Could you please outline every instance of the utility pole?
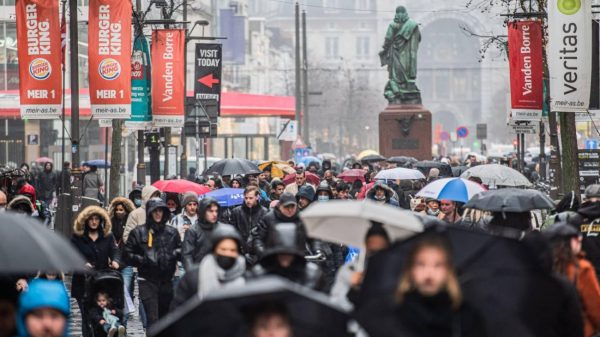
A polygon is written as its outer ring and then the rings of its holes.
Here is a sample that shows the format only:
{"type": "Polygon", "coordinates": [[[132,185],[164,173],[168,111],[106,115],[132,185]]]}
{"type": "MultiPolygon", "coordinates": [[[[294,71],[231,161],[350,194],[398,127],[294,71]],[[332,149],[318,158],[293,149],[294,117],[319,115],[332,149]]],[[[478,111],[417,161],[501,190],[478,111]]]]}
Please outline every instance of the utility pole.
{"type": "Polygon", "coordinates": [[[69,40],[70,54],[69,58],[70,64],[71,109],[72,167],[72,181],[71,185],[72,207],[73,215],[76,216],[80,210],[82,194],[82,173],[80,169],[80,161],[79,142],[80,138],[79,131],[79,80],[78,51],[78,10],[77,6],[78,0],[69,0],[69,11],[70,15],[69,30],[70,39],[69,40]]]}
{"type": "Polygon", "coordinates": [[[302,134],[306,145],[310,147],[309,120],[309,97],[308,74],[307,42],[306,13],[305,9],[302,12],[302,43],[303,65],[303,124],[302,122],[303,128],[302,134]]]}
{"type": "MultiPolygon", "coordinates": [[[[137,172],[137,181],[138,181],[145,185],[146,181],[145,165],[144,152],[145,149],[144,144],[144,130],[138,130],[137,135],[137,153],[138,157],[137,172]]],[[[136,7],[137,15],[140,20],[144,20],[143,16],[142,5],[141,0],[136,0],[136,7]]],[[[136,37],[138,33],[139,34],[143,34],[143,22],[139,23],[141,24],[135,26],[136,32],[136,37]]]]}
{"type": "Polygon", "coordinates": [[[295,7],[295,83],[295,119],[297,123],[298,136],[301,136],[302,132],[301,121],[302,97],[301,86],[301,68],[300,35],[300,15],[299,4],[300,3],[296,2],[295,7]]]}

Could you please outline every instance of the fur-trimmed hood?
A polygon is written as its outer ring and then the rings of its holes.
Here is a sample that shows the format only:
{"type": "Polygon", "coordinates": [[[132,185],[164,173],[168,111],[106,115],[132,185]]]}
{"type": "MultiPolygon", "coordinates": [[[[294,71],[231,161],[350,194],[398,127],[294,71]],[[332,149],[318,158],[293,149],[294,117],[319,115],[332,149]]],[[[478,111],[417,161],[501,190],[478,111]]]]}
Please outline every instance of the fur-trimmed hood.
{"type": "Polygon", "coordinates": [[[33,213],[34,209],[33,205],[31,201],[27,196],[23,195],[16,195],[7,205],[7,210],[11,210],[15,208],[17,205],[22,204],[26,204],[29,208],[31,213],[33,213]]]}
{"type": "Polygon", "coordinates": [[[97,206],[88,206],[80,212],[75,221],[73,229],[75,235],[81,236],[84,234],[84,230],[85,222],[93,215],[99,215],[103,223],[101,225],[104,229],[104,235],[106,236],[111,232],[112,226],[108,213],[102,208],[97,206]]]}
{"type": "Polygon", "coordinates": [[[135,206],[134,204],[130,199],[123,197],[115,197],[110,204],[108,213],[110,218],[113,218],[115,209],[118,204],[123,204],[128,215],[130,213],[137,208],[135,206]]]}

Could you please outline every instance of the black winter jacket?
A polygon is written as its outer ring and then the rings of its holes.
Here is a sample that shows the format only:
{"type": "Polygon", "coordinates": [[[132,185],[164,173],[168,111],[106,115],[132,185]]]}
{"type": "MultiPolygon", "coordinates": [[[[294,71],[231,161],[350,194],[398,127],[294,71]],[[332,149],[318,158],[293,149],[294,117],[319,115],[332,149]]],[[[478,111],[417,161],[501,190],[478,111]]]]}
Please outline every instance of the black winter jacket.
{"type": "Polygon", "coordinates": [[[201,200],[198,206],[198,219],[197,223],[192,225],[185,233],[182,245],[182,252],[183,266],[186,271],[191,269],[193,265],[200,263],[204,257],[210,253],[212,249],[212,243],[209,236],[219,223],[217,222],[212,224],[205,221],[205,214],[208,207],[217,201],[213,200],[215,199],[207,198],[201,200]]]}
{"type": "Polygon", "coordinates": [[[583,203],[578,212],[580,214],[586,219],[580,227],[581,234],[583,235],[583,242],[582,249],[586,252],[586,257],[593,265],[597,275],[600,279],[600,202],[583,203]]]}
{"type": "Polygon", "coordinates": [[[251,279],[269,275],[276,275],[287,279],[290,281],[318,291],[324,291],[325,286],[322,272],[318,265],[314,263],[301,260],[297,260],[288,268],[281,268],[277,263],[276,256],[271,256],[266,259],[261,260],[261,262],[252,268],[247,274],[247,279],[251,279]]]}
{"type": "MultiPolygon", "coordinates": [[[[85,260],[93,266],[95,270],[109,269],[109,260],[121,264],[121,255],[114,237],[112,233],[103,234],[100,230],[101,235],[93,242],[87,235],[73,235],[71,241],[80,253],[84,256],[85,260]]],[[[77,274],[73,276],[72,285],[72,298],[81,299],[85,296],[85,276],[77,274]]]]}
{"type": "Polygon", "coordinates": [[[243,243],[242,252],[245,254],[249,252],[248,245],[250,244],[251,230],[258,226],[259,221],[267,214],[268,210],[259,204],[256,205],[252,208],[248,208],[245,203],[233,209],[230,216],[231,223],[239,232],[242,237],[242,245],[243,243]]]}
{"type": "Polygon", "coordinates": [[[274,208],[263,216],[263,218],[259,221],[257,226],[252,229],[251,234],[251,247],[250,254],[256,257],[260,258],[265,249],[265,243],[269,232],[276,224],[285,222],[290,223],[294,223],[298,226],[303,237],[306,237],[306,230],[299,218],[298,213],[291,217],[287,217],[280,212],[278,208],[274,208]]]}

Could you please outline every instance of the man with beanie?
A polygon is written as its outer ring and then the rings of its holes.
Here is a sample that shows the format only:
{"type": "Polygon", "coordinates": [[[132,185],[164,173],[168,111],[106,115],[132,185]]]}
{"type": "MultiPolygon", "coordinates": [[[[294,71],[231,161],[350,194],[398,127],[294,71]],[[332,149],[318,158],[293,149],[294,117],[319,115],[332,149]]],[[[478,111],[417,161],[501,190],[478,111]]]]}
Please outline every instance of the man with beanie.
{"type": "Polygon", "coordinates": [[[21,294],[19,301],[18,315],[16,320],[19,337],[68,337],[68,320],[70,313],[70,304],[68,295],[62,282],[55,280],[35,279],[29,285],[29,289],[21,294]]]}
{"type": "Polygon", "coordinates": [[[185,233],[190,227],[198,222],[198,216],[197,212],[198,208],[198,196],[193,192],[186,192],[182,197],[182,210],[180,214],[179,214],[171,220],[170,225],[176,228],[179,232],[181,237],[183,238],[185,233]]]}
{"type": "Polygon", "coordinates": [[[139,294],[146,313],[148,327],[153,324],[168,313],[173,296],[173,286],[172,281],[176,268],[176,264],[180,257],[181,241],[178,231],[173,227],[167,225],[169,209],[161,198],[152,198],[146,202],[146,223],[133,229],[126,243],[124,251],[125,261],[130,265],[138,268],[139,294]]]}
{"type": "Polygon", "coordinates": [[[218,201],[213,198],[208,197],[201,200],[198,207],[198,221],[189,228],[185,233],[182,245],[182,252],[184,269],[187,271],[197,264],[211,251],[212,245],[210,241],[210,235],[219,222],[218,221],[220,207],[218,201]]]}

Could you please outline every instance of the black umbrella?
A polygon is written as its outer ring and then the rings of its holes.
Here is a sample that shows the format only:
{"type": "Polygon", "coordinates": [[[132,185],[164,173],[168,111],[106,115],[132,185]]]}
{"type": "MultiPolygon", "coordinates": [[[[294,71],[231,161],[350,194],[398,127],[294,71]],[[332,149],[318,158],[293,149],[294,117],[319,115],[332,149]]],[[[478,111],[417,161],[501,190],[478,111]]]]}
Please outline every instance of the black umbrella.
{"type": "Polygon", "coordinates": [[[211,167],[210,167],[204,171],[203,175],[211,175],[230,176],[241,175],[254,174],[258,174],[261,172],[256,164],[248,160],[244,159],[224,159],[214,163],[211,167]]]}
{"type": "Polygon", "coordinates": [[[386,160],[386,158],[380,155],[374,154],[370,155],[368,155],[360,159],[361,162],[366,163],[377,162],[386,160]]]}
{"type": "Polygon", "coordinates": [[[412,164],[413,168],[420,170],[427,177],[431,168],[435,168],[439,169],[440,173],[439,177],[453,177],[452,167],[448,164],[436,161],[420,161],[412,164]]]}
{"type": "Polygon", "coordinates": [[[516,213],[539,209],[553,209],[555,206],[552,200],[545,194],[539,191],[530,189],[504,188],[505,189],[491,190],[482,192],[472,197],[464,207],[495,212],[512,212],[516,213]]]}
{"type": "Polygon", "coordinates": [[[331,303],[330,299],[325,295],[277,277],[268,277],[247,282],[243,287],[222,289],[214,292],[203,300],[196,298],[189,300],[186,304],[157,323],[150,330],[148,335],[158,337],[194,337],[198,336],[225,337],[248,336],[247,320],[249,315],[262,306],[269,305],[283,308],[291,321],[294,337],[325,336],[347,336],[347,329],[348,315],[347,311],[331,303]]]}
{"type": "Polygon", "coordinates": [[[83,271],[86,263],[80,253],[73,247],[69,241],[45,227],[33,218],[22,215],[7,213],[3,213],[0,217],[0,237],[2,241],[0,245],[0,273],[5,274],[28,273],[34,273],[41,270],[46,271],[83,271]]]}
{"type": "Polygon", "coordinates": [[[456,167],[451,167],[452,173],[454,177],[460,177],[462,173],[466,172],[469,168],[465,166],[454,166],[456,167]]]}
{"type": "Polygon", "coordinates": [[[417,162],[418,161],[417,159],[413,157],[403,156],[394,156],[387,159],[387,162],[392,163],[399,164],[397,165],[405,166],[410,165],[417,162]]]}
{"type": "Polygon", "coordinates": [[[405,259],[413,244],[425,236],[434,233],[446,237],[452,246],[454,262],[457,270],[465,301],[482,316],[488,336],[561,336],[555,332],[568,325],[569,319],[565,313],[573,308],[575,296],[565,284],[550,273],[550,250],[540,236],[536,235],[525,241],[513,240],[470,231],[452,226],[436,226],[428,229],[423,233],[404,241],[394,244],[391,248],[372,257],[368,262],[368,267],[361,290],[357,312],[358,320],[371,335],[380,335],[381,326],[390,326],[382,320],[390,316],[372,308],[388,307],[397,287],[405,259]]]}

